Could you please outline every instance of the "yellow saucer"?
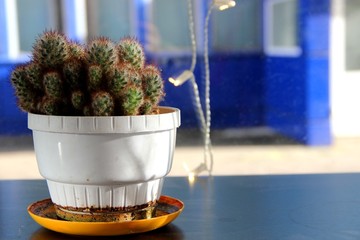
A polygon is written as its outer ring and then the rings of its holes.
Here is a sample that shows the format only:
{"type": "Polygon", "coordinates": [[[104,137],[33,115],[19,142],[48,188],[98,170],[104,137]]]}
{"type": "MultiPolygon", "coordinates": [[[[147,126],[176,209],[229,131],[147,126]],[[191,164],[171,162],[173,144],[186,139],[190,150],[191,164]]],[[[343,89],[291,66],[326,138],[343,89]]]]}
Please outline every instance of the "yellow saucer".
{"type": "Polygon", "coordinates": [[[53,204],[50,199],[47,199],[33,203],[28,206],[28,212],[33,219],[40,225],[47,229],[62,233],[75,235],[98,236],[127,235],[125,234],[141,233],[157,229],[166,225],[174,220],[182,212],[184,205],[180,200],[166,196],[161,196],[158,202],[156,216],[150,219],[137,220],[125,222],[74,222],[62,220],[57,218],[53,204]]]}

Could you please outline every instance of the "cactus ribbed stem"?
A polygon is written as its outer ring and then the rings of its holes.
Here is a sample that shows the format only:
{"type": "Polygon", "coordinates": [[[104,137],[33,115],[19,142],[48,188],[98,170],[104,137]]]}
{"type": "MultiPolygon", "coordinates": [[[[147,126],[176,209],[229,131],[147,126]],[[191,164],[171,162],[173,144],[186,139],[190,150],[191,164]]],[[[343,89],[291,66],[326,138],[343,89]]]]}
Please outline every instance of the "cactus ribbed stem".
{"type": "Polygon", "coordinates": [[[134,68],[138,70],[143,68],[145,63],[145,58],[143,49],[139,42],[132,38],[124,38],[118,43],[119,54],[120,60],[121,58],[124,63],[128,63],[131,64],[134,68]]]}
{"type": "Polygon", "coordinates": [[[92,101],[91,105],[94,116],[112,116],[114,112],[114,101],[110,94],[106,92],[101,91],[101,92],[94,93],[92,97],[92,101]]]}
{"type": "Polygon", "coordinates": [[[87,51],[87,60],[90,65],[99,65],[104,68],[107,69],[113,64],[117,64],[118,60],[118,55],[117,57],[115,46],[109,39],[105,38],[98,38],[100,39],[96,39],[89,43],[87,51]]]}
{"type": "Polygon", "coordinates": [[[44,33],[36,42],[33,48],[33,53],[34,61],[41,66],[45,68],[52,69],[60,67],[65,61],[69,59],[69,46],[66,37],[58,33],[53,31],[49,31],[44,33]]]}
{"type": "Polygon", "coordinates": [[[57,72],[49,72],[44,75],[43,80],[45,91],[48,97],[56,99],[59,99],[63,97],[63,85],[60,74],[57,72]]]}
{"type": "Polygon", "coordinates": [[[143,102],[143,92],[139,88],[132,86],[130,86],[124,94],[122,98],[123,98],[123,102],[122,105],[124,113],[124,115],[138,115],[140,110],[140,108],[143,102]]]}

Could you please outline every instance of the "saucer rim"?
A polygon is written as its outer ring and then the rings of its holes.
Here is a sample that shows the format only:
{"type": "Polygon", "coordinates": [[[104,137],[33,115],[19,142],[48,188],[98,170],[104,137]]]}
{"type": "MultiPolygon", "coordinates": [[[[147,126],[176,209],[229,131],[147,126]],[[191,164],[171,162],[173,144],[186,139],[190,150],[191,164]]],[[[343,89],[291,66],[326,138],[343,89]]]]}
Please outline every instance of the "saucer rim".
{"type": "MultiPolygon", "coordinates": [[[[92,236],[108,236],[125,235],[137,233],[142,233],[154,230],[162,227],[170,223],[178,217],[184,208],[184,203],[180,200],[176,198],[164,195],[159,198],[159,204],[167,204],[178,209],[173,212],[147,219],[136,220],[125,222],[73,222],[60,219],[57,219],[41,216],[37,214],[33,211],[37,203],[37,208],[46,203],[51,202],[51,198],[48,198],[31,203],[27,208],[27,210],[32,219],[40,225],[45,228],[56,232],[73,235],[92,236]]],[[[49,207],[53,205],[52,203],[49,207]]]]}

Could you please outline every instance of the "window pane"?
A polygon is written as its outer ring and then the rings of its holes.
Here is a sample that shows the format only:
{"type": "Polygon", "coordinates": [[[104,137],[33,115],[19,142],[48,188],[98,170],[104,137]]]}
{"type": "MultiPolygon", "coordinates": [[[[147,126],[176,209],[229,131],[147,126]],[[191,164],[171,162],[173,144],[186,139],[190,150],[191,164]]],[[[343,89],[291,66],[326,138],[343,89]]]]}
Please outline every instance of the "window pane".
{"type": "Polygon", "coordinates": [[[360,30],[359,25],[360,27],[360,1],[356,0],[347,0],[345,8],[346,10],[345,15],[346,27],[346,70],[360,70],[360,50],[359,46],[360,30]]]}
{"type": "Polygon", "coordinates": [[[47,29],[59,30],[59,14],[57,0],[17,0],[18,16],[19,31],[20,51],[31,51],[34,40],[40,34],[47,29]]]}
{"type": "Polygon", "coordinates": [[[225,11],[214,11],[212,18],[212,46],[214,50],[223,51],[259,51],[261,48],[261,0],[243,0],[241,1],[237,1],[237,5],[235,7],[225,11]]]}
{"type": "Polygon", "coordinates": [[[290,1],[285,1],[273,4],[271,11],[272,19],[272,34],[271,45],[274,47],[296,47],[297,45],[297,1],[293,0],[288,0],[290,1]]]}
{"type": "Polygon", "coordinates": [[[187,5],[187,1],[183,0],[153,0],[151,15],[152,22],[148,23],[147,30],[149,34],[148,39],[150,50],[178,50],[186,48],[190,48],[190,41],[188,23],[187,5]]]}
{"type": "Polygon", "coordinates": [[[105,36],[110,38],[111,40],[116,41],[123,37],[132,35],[131,28],[132,21],[131,20],[131,0],[100,0],[88,0],[88,22],[89,28],[88,30],[90,39],[99,36],[105,36]]]}

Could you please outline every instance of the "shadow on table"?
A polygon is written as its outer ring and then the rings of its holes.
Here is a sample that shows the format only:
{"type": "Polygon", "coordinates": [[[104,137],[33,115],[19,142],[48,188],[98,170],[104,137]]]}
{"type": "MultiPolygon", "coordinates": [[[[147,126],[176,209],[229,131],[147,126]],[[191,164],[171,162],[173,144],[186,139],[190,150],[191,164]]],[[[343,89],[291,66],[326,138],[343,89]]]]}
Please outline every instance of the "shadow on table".
{"type": "MultiPolygon", "coordinates": [[[[156,240],[180,240],[184,239],[183,231],[176,226],[172,224],[163,227],[159,229],[144,233],[134,234],[130,235],[116,236],[105,237],[101,236],[101,239],[114,239],[135,240],[139,239],[156,240]]],[[[84,239],[99,239],[99,237],[80,236],[76,236],[63,234],[48,230],[44,228],[40,228],[40,229],[33,233],[30,239],[33,240],[50,240],[48,239],[56,240],[60,240],[64,239],[68,240],[77,239],[75,240],[84,239]]]]}

